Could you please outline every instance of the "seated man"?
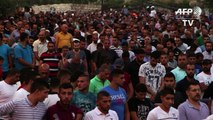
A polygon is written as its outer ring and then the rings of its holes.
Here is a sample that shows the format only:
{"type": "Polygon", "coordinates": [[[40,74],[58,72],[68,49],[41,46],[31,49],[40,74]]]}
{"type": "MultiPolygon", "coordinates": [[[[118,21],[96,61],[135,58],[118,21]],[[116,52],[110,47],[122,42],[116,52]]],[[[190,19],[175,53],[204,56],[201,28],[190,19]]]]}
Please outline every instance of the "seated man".
{"type": "Polygon", "coordinates": [[[58,93],[60,100],[61,101],[59,101],[54,105],[48,108],[47,113],[47,119],[50,120],[60,119],[61,120],[82,120],[83,114],[83,113],[80,109],[75,106],[70,104],[71,98],[72,100],[73,89],[72,85],[69,83],[65,83],[61,85],[60,84],[59,91],[59,95],[58,93]]]}

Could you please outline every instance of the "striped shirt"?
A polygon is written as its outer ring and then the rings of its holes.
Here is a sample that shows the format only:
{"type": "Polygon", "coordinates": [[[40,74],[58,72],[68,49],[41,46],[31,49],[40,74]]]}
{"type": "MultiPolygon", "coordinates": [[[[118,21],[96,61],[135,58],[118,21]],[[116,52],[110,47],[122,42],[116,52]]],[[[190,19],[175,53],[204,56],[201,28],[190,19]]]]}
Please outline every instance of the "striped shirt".
{"type": "Polygon", "coordinates": [[[29,100],[27,96],[26,98],[21,100],[11,101],[1,106],[0,107],[0,115],[5,115],[3,114],[11,113],[12,119],[15,120],[41,120],[45,114],[45,113],[47,109],[44,103],[42,102],[37,102],[39,103],[35,106],[32,106],[32,104],[29,100]]]}

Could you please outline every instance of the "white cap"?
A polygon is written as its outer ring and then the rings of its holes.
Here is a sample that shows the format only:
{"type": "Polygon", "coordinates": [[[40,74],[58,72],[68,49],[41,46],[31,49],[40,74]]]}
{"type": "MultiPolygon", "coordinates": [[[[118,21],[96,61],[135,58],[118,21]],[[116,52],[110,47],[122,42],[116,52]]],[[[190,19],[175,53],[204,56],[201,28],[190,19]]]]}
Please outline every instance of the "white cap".
{"type": "Polygon", "coordinates": [[[73,38],[73,42],[80,42],[80,40],[76,38],[73,38]]]}

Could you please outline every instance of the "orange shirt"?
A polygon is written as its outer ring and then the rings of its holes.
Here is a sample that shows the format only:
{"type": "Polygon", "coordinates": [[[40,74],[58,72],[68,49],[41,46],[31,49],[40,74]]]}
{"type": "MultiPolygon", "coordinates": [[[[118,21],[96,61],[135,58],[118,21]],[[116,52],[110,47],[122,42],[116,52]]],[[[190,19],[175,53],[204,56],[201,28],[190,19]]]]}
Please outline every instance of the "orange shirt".
{"type": "Polygon", "coordinates": [[[73,45],[71,45],[73,37],[72,36],[70,33],[67,33],[65,34],[61,32],[59,32],[56,36],[56,46],[57,48],[61,48],[66,45],[66,46],[70,47],[73,45]]]}

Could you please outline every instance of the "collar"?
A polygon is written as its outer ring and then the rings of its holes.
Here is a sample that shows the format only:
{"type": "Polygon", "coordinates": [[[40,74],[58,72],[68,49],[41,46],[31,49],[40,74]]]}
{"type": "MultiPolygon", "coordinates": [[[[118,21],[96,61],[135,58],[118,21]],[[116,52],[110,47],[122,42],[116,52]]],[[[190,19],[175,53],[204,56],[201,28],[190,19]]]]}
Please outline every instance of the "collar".
{"type": "MultiPolygon", "coordinates": [[[[193,108],[194,108],[194,107],[188,100],[187,98],[186,102],[188,106],[188,107],[193,108]]],[[[202,108],[204,106],[199,100],[200,108],[202,108]]],[[[196,109],[197,108],[195,108],[195,109],[196,109]]]]}
{"type": "Polygon", "coordinates": [[[106,114],[102,113],[98,108],[97,106],[94,110],[97,115],[99,116],[103,115],[108,116],[110,116],[109,112],[106,114]]]}

